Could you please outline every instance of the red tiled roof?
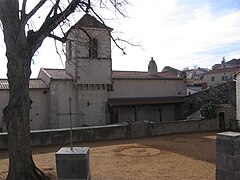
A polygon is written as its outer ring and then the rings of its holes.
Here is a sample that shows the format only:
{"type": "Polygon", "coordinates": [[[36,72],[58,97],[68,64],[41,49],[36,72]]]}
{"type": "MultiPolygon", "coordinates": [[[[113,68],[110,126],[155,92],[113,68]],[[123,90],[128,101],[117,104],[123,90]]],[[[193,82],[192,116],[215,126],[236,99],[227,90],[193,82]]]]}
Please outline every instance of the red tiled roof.
{"type": "Polygon", "coordinates": [[[222,73],[226,72],[230,72],[234,73],[238,68],[239,70],[239,67],[234,67],[232,68],[228,68],[214,69],[207,72],[202,75],[211,74],[222,73]]]}
{"type": "Polygon", "coordinates": [[[50,69],[42,68],[43,72],[44,70],[46,74],[52,79],[58,80],[56,79],[63,80],[71,80],[73,79],[70,75],[66,73],[65,69],[50,69]]]}
{"type": "MultiPolygon", "coordinates": [[[[30,79],[29,84],[29,89],[46,89],[48,88],[46,84],[45,84],[43,80],[39,79],[30,79]]],[[[0,90],[8,90],[9,88],[8,80],[6,79],[0,79],[0,90]]]]}
{"type": "Polygon", "coordinates": [[[139,97],[135,98],[114,98],[108,99],[108,101],[109,105],[116,106],[136,105],[141,105],[158,104],[167,104],[184,103],[184,97],[139,97]]]}
{"type": "Polygon", "coordinates": [[[233,72],[233,76],[236,77],[240,72],[240,68],[237,69],[237,70],[233,72]]]}
{"type": "Polygon", "coordinates": [[[115,79],[145,79],[154,80],[156,79],[161,80],[159,79],[166,80],[178,80],[183,79],[177,76],[177,75],[172,73],[160,72],[156,75],[152,75],[148,74],[148,72],[131,71],[113,71],[112,74],[112,78],[115,79]]]}

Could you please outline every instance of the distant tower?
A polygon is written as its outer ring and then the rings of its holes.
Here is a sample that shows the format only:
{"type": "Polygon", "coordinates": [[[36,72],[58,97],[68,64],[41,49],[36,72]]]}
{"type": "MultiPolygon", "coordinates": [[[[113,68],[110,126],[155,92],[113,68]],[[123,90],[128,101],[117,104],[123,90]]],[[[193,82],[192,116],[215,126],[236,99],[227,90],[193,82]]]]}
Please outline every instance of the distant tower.
{"type": "Polygon", "coordinates": [[[158,72],[156,63],[153,59],[153,58],[152,56],[148,66],[148,74],[152,75],[155,76],[153,75],[158,75],[158,72]]]}

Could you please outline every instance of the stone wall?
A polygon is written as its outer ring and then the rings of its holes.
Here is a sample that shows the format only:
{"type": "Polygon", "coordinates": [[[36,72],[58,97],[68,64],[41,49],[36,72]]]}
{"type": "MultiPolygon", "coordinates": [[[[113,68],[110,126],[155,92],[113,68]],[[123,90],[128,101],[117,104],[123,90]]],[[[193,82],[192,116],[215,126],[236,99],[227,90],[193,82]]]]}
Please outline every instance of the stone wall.
{"type": "MultiPolygon", "coordinates": [[[[193,132],[214,131],[218,130],[218,120],[213,119],[211,120],[203,120],[179,121],[159,123],[154,123],[149,121],[145,121],[133,123],[125,123],[112,125],[98,126],[91,127],[73,128],[73,142],[86,142],[104,140],[123,139],[130,138],[134,138],[156,136],[167,134],[180,133],[193,132]]],[[[50,145],[59,144],[69,144],[69,129],[53,129],[51,130],[45,130],[33,131],[31,132],[32,146],[50,145]]],[[[0,149],[7,148],[7,133],[0,133],[0,149]]]]}
{"type": "Polygon", "coordinates": [[[189,115],[199,110],[202,106],[207,104],[210,103],[214,105],[227,104],[228,104],[232,107],[233,111],[232,117],[234,120],[236,109],[236,93],[235,82],[233,81],[231,82],[225,83],[215,87],[206,89],[206,90],[187,96],[186,95],[185,102],[186,100],[185,107],[185,111],[186,115],[189,115]]]}

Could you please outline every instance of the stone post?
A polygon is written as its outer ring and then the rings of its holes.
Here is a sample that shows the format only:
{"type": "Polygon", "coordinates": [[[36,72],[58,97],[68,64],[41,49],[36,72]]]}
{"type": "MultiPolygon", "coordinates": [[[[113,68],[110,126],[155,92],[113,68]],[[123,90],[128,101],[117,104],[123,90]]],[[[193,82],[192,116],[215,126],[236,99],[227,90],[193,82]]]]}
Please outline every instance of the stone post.
{"type": "Polygon", "coordinates": [[[56,164],[57,176],[57,180],[90,180],[90,173],[89,154],[89,148],[87,147],[74,147],[73,146],[72,151],[70,147],[62,147],[56,154],[56,164]]]}
{"type": "Polygon", "coordinates": [[[216,180],[239,180],[240,178],[240,133],[234,132],[222,132],[224,133],[219,133],[217,134],[216,145],[216,180]]]}

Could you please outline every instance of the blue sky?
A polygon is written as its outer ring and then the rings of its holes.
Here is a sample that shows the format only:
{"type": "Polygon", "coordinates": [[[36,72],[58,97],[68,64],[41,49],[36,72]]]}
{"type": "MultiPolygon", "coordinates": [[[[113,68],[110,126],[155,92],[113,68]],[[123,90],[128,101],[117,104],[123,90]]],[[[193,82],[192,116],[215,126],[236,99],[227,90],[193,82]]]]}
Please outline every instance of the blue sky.
{"type": "MultiPolygon", "coordinates": [[[[240,0],[146,0],[128,0],[131,4],[126,9],[127,18],[123,18],[119,15],[117,19],[106,20],[106,24],[114,29],[113,34],[118,36],[133,43],[142,45],[139,47],[132,47],[126,44],[122,44],[126,49],[127,55],[123,55],[113,44],[112,50],[113,70],[123,70],[146,71],[149,61],[153,56],[158,66],[160,72],[164,66],[171,66],[180,70],[187,66],[191,69],[194,64],[204,68],[209,68],[216,63],[220,63],[224,55],[227,61],[236,58],[240,58],[240,0]]],[[[65,68],[55,51],[53,40],[45,40],[42,47],[34,57],[34,64],[32,64],[33,77],[37,76],[40,67],[57,68],[65,68]]],[[[6,77],[6,61],[2,36],[0,33],[0,78],[6,77]]]]}

